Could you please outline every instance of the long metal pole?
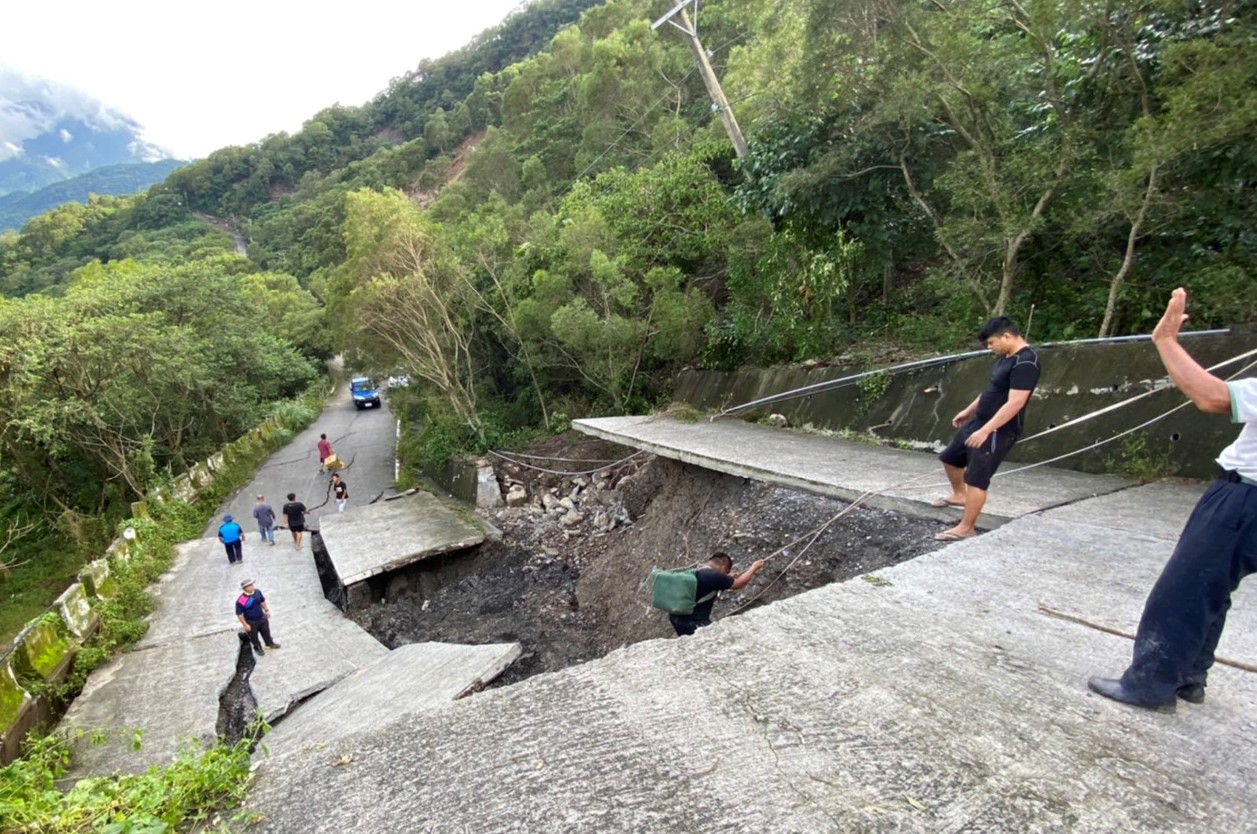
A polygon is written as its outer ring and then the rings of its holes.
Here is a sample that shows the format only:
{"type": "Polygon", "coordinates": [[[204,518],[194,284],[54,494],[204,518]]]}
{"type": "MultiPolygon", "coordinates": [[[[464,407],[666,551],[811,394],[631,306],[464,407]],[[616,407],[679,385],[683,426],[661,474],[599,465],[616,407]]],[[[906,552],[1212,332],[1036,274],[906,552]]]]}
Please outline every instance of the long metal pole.
{"type": "Polygon", "coordinates": [[[699,69],[714,105],[734,146],[736,153],[743,164],[749,162],[749,148],[732,110],[698,37],[697,31],[684,8],[677,13],[680,23],[679,27],[685,34],[689,45],[699,65],[699,69]]]}

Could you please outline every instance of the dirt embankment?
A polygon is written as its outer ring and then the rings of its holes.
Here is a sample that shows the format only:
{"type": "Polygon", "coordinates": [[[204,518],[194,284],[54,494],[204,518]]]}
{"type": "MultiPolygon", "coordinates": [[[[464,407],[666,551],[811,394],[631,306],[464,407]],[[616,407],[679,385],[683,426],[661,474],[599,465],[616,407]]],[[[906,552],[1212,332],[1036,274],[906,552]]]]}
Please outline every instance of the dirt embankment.
{"type": "Polygon", "coordinates": [[[722,594],[713,611],[718,618],[909,559],[942,546],[931,538],[940,523],[862,506],[835,522],[804,550],[810,535],[845,508],[844,502],[643,455],[595,473],[604,462],[628,457],[634,450],[589,441],[529,451],[569,461],[529,459],[531,464],[580,474],[561,477],[506,463],[498,475],[514,506],[488,512],[487,518],[504,532],[504,540],[426,567],[389,587],[387,600],[353,616],[389,647],[428,640],[471,643],[519,641],[525,655],[501,679],[506,683],[598,657],[624,644],[672,635],[665,614],[650,608],[647,578],[652,567],[686,567],[722,550],[734,557],[735,571],[807,536],[771,559],[763,572],[742,592],[722,594]]]}

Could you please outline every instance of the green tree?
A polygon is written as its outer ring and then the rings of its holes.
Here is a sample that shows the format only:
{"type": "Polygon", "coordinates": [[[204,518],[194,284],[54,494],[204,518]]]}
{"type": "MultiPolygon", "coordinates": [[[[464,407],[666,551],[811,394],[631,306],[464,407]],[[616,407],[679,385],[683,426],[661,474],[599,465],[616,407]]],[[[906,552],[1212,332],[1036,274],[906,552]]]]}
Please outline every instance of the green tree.
{"type": "Polygon", "coordinates": [[[476,405],[477,364],[473,353],[472,300],[465,275],[458,264],[451,259],[434,227],[403,193],[394,190],[383,194],[360,189],[348,195],[344,232],[347,257],[328,294],[336,296],[331,309],[342,313],[348,326],[346,335],[375,368],[402,366],[437,393],[456,416],[480,435],[483,429],[476,405]]]}

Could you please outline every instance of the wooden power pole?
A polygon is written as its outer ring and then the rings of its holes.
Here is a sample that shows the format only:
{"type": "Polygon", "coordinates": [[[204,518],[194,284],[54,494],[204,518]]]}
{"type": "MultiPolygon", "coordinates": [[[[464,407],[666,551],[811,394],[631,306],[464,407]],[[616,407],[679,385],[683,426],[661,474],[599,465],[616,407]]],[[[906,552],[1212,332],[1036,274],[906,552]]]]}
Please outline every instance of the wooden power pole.
{"type": "Polygon", "coordinates": [[[719,115],[741,163],[749,163],[749,149],[732,110],[699,39],[696,26],[692,21],[686,9],[693,2],[697,13],[697,0],[682,0],[652,25],[652,29],[657,29],[665,23],[669,23],[686,35],[687,41],[699,65],[699,69],[712,101],[713,108],[719,115]]]}

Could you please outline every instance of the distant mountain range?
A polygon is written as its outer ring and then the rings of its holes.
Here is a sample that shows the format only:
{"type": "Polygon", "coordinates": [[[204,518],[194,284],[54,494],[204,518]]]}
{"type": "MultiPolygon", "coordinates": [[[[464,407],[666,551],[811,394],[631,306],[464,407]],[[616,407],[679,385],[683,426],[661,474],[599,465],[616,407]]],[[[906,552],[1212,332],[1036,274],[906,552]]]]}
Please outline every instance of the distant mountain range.
{"type": "Polygon", "coordinates": [[[104,166],[77,177],[52,184],[33,192],[16,191],[0,197],[0,232],[10,229],[19,229],[30,219],[68,202],[86,202],[91,195],[122,195],[136,193],[164,180],[170,172],[187,163],[180,160],[168,159],[149,163],[134,163],[104,166]]]}
{"type": "Polygon", "coordinates": [[[76,90],[0,67],[0,230],[18,227],[28,218],[70,200],[84,200],[89,193],[104,194],[132,193],[160,181],[181,162],[171,160],[166,152],[143,138],[143,127],[129,117],[76,90]]]}

